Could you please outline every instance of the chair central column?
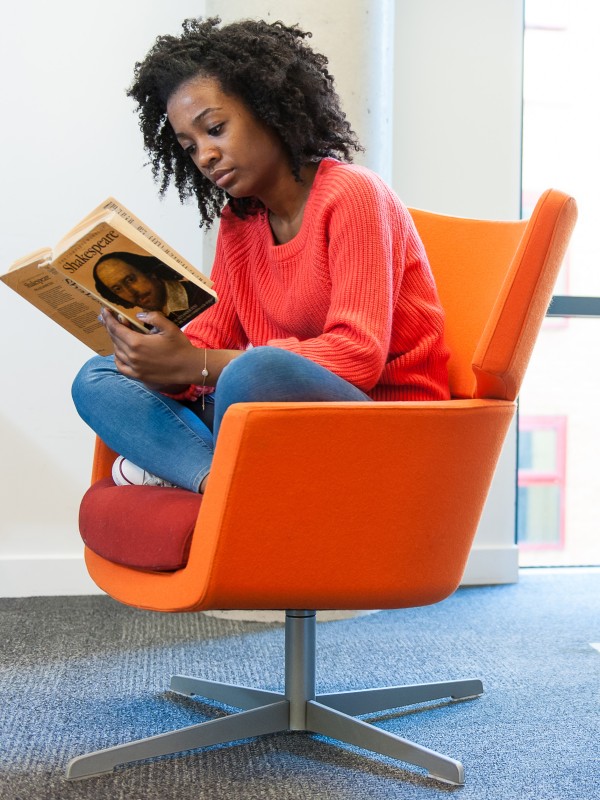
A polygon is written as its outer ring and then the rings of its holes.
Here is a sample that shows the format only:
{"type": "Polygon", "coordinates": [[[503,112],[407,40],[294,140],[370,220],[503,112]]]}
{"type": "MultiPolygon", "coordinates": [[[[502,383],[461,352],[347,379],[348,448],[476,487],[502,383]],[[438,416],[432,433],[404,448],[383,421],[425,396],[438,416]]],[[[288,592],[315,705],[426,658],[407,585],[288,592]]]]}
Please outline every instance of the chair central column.
{"type": "Polygon", "coordinates": [[[289,725],[289,730],[306,730],[306,701],[315,699],[315,655],[316,633],[316,610],[287,610],[286,614],[285,635],[285,695],[290,704],[289,725]]]}

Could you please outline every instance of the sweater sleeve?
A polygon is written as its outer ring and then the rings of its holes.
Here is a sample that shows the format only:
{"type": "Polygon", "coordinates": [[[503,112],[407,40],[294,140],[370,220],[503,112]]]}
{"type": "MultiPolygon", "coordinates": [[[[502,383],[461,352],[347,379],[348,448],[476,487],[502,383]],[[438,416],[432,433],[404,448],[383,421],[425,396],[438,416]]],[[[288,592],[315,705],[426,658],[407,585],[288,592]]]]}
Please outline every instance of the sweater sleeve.
{"type": "Polygon", "coordinates": [[[323,246],[331,287],[330,303],[322,334],[302,341],[293,337],[271,340],[269,344],[293,351],[326,367],[366,392],[375,386],[384,368],[390,348],[393,311],[403,275],[406,247],[407,212],[400,202],[382,182],[367,176],[354,174],[343,178],[343,184],[330,201],[327,217],[327,231],[323,246]]]}

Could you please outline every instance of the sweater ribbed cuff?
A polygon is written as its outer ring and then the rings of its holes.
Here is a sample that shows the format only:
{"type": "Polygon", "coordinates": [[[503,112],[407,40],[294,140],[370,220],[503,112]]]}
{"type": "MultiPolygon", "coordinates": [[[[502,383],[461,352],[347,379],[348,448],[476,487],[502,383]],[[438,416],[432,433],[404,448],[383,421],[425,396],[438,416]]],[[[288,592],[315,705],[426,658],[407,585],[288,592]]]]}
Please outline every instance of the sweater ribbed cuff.
{"type": "Polygon", "coordinates": [[[182,392],[176,394],[172,394],[167,392],[163,392],[164,395],[178,401],[188,401],[192,402],[198,400],[203,395],[213,391],[213,387],[204,387],[200,385],[191,384],[189,387],[182,392]]]}

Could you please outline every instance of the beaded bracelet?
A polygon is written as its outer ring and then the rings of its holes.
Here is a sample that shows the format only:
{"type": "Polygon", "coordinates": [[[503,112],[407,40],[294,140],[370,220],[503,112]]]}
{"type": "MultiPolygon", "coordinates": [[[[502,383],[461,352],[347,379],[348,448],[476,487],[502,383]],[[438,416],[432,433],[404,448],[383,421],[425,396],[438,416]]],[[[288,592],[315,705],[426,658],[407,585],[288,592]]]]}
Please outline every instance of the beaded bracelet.
{"type": "Polygon", "coordinates": [[[201,388],[202,392],[202,410],[205,411],[205,402],[206,384],[206,380],[209,374],[207,368],[207,350],[208,349],[204,348],[204,367],[201,373],[203,379],[201,388]]]}

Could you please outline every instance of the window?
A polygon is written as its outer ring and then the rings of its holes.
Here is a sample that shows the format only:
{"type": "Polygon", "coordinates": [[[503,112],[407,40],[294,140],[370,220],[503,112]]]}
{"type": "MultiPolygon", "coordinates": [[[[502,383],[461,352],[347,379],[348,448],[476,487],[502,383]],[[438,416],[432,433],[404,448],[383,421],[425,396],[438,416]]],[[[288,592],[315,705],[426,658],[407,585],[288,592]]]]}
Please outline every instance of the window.
{"type": "Polygon", "coordinates": [[[566,417],[525,417],[521,416],[519,422],[517,535],[519,546],[527,548],[563,548],[565,539],[565,464],[566,442],[566,417]]]}
{"type": "Polygon", "coordinates": [[[600,20],[599,0],[525,0],[522,215],[529,217],[534,201],[551,185],[576,197],[580,214],[555,291],[555,298],[536,345],[519,397],[520,418],[517,529],[520,566],[600,565],[600,540],[597,529],[600,482],[596,442],[600,440],[600,418],[594,407],[600,384],[595,354],[600,352],[600,238],[597,233],[600,205],[597,181],[599,166],[600,117],[597,96],[597,77],[600,67],[600,49],[595,45],[600,20]]]}

